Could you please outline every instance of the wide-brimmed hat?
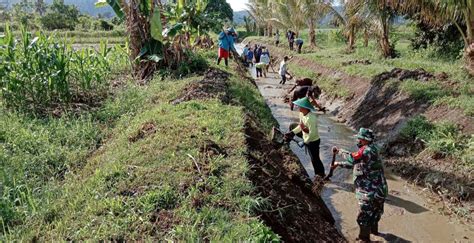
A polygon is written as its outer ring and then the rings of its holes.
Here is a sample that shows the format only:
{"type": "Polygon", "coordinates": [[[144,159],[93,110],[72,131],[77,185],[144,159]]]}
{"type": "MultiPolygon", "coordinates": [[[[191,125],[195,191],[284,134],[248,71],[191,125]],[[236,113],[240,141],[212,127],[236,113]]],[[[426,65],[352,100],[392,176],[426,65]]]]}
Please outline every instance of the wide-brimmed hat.
{"type": "Polygon", "coordinates": [[[359,139],[363,139],[366,140],[370,142],[374,140],[375,138],[373,131],[370,129],[364,128],[360,128],[360,129],[357,135],[355,136],[359,139]]]}
{"type": "Polygon", "coordinates": [[[309,100],[308,97],[303,97],[305,98],[301,98],[293,102],[293,104],[294,104],[299,107],[309,109],[311,111],[315,111],[315,109],[314,107],[309,100]]]}

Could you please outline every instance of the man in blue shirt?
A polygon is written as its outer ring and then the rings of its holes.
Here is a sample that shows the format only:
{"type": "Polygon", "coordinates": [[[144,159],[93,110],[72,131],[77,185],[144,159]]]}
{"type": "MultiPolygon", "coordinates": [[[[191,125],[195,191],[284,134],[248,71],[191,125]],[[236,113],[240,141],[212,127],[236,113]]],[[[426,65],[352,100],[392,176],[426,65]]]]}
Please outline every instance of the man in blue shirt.
{"type": "Polygon", "coordinates": [[[236,31],[232,28],[230,28],[226,30],[221,32],[218,37],[219,42],[219,46],[218,57],[217,65],[219,65],[221,60],[224,59],[226,67],[227,65],[228,67],[228,60],[231,51],[235,51],[234,41],[236,36],[236,31]]]}

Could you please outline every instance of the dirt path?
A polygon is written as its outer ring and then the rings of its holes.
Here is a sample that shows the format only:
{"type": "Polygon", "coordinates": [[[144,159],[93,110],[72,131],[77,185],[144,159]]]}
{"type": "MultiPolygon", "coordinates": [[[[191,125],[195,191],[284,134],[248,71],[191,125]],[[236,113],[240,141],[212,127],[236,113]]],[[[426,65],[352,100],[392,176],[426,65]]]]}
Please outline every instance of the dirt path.
{"type": "MultiPolygon", "coordinates": [[[[422,190],[409,184],[404,180],[389,173],[387,176],[390,194],[385,205],[385,211],[380,226],[381,231],[387,234],[382,238],[372,236],[372,240],[396,242],[414,241],[419,242],[467,242],[474,241],[474,228],[452,220],[447,216],[443,216],[432,210],[438,205],[430,204],[429,200],[423,196],[422,190]]],[[[350,170],[338,169],[332,180],[325,188],[322,193],[323,198],[334,216],[338,228],[348,240],[352,240],[357,236],[358,228],[355,220],[358,208],[353,191],[350,170]]],[[[282,86],[278,84],[279,80],[275,73],[271,73],[268,78],[262,78],[255,80],[273,114],[279,123],[281,128],[286,131],[290,122],[298,121],[298,112],[290,111],[288,105],[284,103],[282,98],[287,90],[293,83],[282,86]]],[[[352,136],[353,132],[344,125],[336,122],[328,115],[319,114],[319,130],[321,138],[321,156],[327,171],[330,163],[330,148],[335,145],[350,150],[355,150],[355,141],[352,136]]],[[[310,176],[314,177],[314,172],[307,155],[296,144],[292,143],[291,148],[301,161],[310,176]]],[[[255,78],[255,73],[253,69],[252,74],[255,78]]]]}

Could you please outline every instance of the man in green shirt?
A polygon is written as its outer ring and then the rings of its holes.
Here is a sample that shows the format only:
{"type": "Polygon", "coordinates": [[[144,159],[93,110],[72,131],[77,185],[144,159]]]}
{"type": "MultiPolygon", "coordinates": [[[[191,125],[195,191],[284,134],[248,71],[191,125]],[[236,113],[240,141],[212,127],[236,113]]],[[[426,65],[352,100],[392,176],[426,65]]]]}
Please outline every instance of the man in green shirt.
{"type": "Polygon", "coordinates": [[[309,97],[305,97],[292,102],[299,107],[300,115],[299,113],[300,122],[290,124],[290,132],[285,135],[286,140],[289,141],[296,135],[303,138],[304,143],[309,153],[314,170],[316,176],[317,175],[323,177],[325,176],[325,170],[319,155],[320,145],[320,139],[318,130],[318,126],[317,115],[313,112],[316,110],[308,98],[309,97]]]}

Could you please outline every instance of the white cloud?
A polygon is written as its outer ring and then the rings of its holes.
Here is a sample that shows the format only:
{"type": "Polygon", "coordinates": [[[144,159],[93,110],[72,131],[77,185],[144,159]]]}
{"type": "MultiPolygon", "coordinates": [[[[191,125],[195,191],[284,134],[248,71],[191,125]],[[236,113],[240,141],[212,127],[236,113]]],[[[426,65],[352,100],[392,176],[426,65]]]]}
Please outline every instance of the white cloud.
{"type": "Polygon", "coordinates": [[[227,1],[231,6],[234,11],[246,10],[247,9],[246,5],[248,2],[248,0],[227,0],[227,1]]]}

